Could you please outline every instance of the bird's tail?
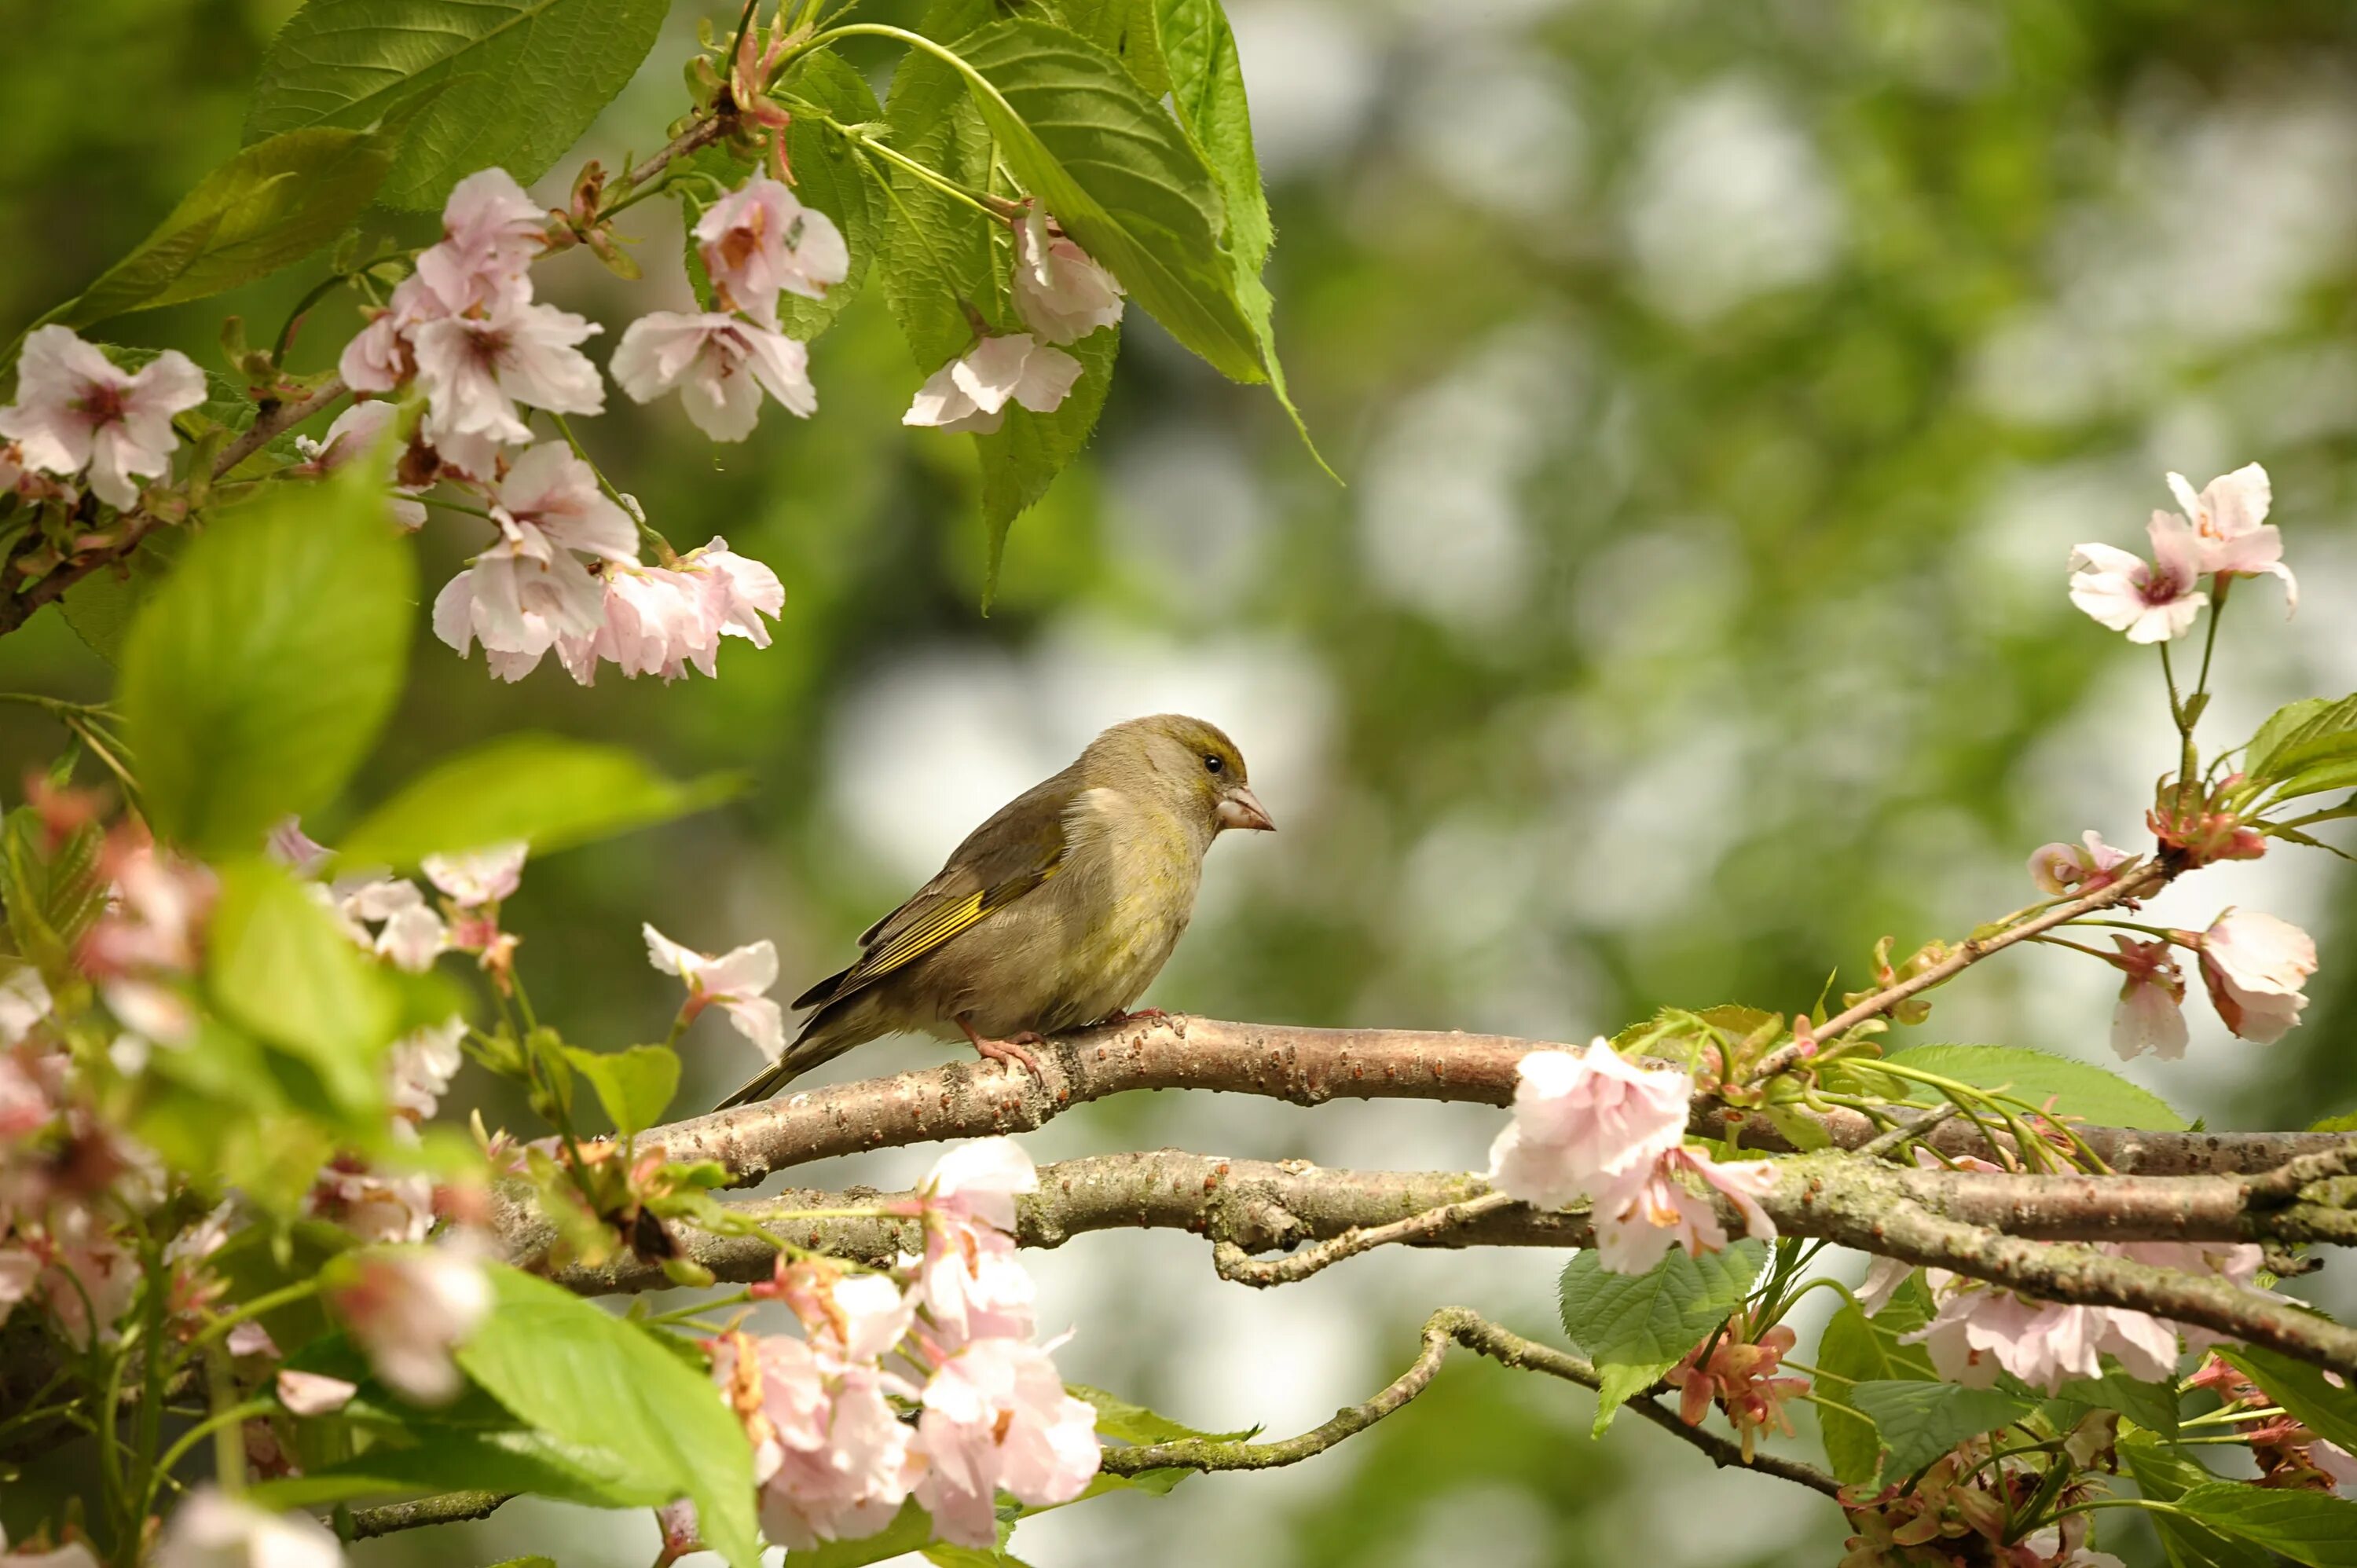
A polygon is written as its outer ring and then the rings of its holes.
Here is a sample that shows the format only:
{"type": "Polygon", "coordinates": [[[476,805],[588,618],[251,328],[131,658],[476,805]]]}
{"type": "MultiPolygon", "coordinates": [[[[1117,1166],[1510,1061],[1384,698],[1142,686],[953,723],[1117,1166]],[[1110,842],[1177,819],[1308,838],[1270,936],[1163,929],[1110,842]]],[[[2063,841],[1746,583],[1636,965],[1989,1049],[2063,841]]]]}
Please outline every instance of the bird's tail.
{"type": "Polygon", "coordinates": [[[717,1112],[769,1098],[795,1078],[883,1032],[870,1015],[874,1009],[856,1005],[866,997],[845,998],[844,1004],[823,1005],[808,1019],[778,1061],[763,1069],[714,1107],[717,1112]]]}

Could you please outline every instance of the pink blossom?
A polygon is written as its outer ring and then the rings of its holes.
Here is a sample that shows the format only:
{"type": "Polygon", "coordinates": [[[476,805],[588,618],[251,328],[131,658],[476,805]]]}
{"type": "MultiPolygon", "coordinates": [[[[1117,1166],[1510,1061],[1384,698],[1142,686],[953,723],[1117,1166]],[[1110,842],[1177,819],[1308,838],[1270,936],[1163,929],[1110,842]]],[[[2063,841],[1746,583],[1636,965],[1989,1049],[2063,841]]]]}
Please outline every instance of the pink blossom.
{"type": "Polygon", "coordinates": [[[527,267],[545,247],[547,215],[504,169],[493,166],[468,176],[454,188],[444,208],[444,239],[417,256],[416,274],[453,314],[485,309],[520,290],[528,295],[527,267]]]}
{"type": "MultiPolygon", "coordinates": [[[[2264,1251],[2255,1243],[2201,1242],[2198,1243],[2136,1242],[2116,1245],[2117,1254],[2151,1266],[2174,1270],[2199,1277],[2215,1274],[2240,1287],[2254,1288],[2264,1263],[2264,1251]]],[[[2198,1352],[2225,1341],[2226,1337],[2202,1326],[2163,1318],[2169,1328],[2182,1339],[2187,1349],[2198,1352]]]]}
{"type": "Polygon", "coordinates": [[[1034,1508],[1070,1501],[1084,1490],[1101,1464],[1093,1406],[1069,1395],[1046,1349],[1010,1338],[983,1338],[944,1360],[925,1385],[918,1432],[930,1465],[917,1487],[919,1498],[932,1514],[938,1537],[957,1544],[984,1548],[996,1543],[995,1496],[1002,1488],[1034,1508]]]}
{"type": "Polygon", "coordinates": [[[682,677],[691,663],[713,674],[728,592],[726,585],[710,575],[666,568],[620,565],[605,575],[606,596],[602,624],[593,639],[559,647],[571,669],[581,659],[575,676],[585,685],[600,657],[617,665],[627,678],[653,673],[668,681],[682,677]]]}
{"type": "Polygon", "coordinates": [[[306,1214],[337,1223],[365,1243],[404,1244],[424,1241],[433,1224],[433,1183],[422,1173],[393,1174],[365,1167],[353,1161],[339,1161],[320,1171],[305,1202],[306,1214]]]}
{"type": "Polygon", "coordinates": [[[447,1243],[436,1246],[391,1247],[344,1255],[353,1261],[350,1273],[328,1296],[381,1380],[413,1402],[426,1405],[446,1403],[459,1392],[463,1380],[451,1354],[491,1309],[491,1283],[470,1251],[447,1243]]]}
{"type": "Polygon", "coordinates": [[[1035,205],[1015,232],[1017,258],[1011,295],[1018,315],[1043,342],[1066,345],[1122,319],[1124,290],[1118,281],[1051,223],[1045,210],[1035,205]]]}
{"type": "Polygon", "coordinates": [[[273,860],[295,873],[299,877],[310,877],[321,871],[332,858],[332,852],[310,838],[303,830],[299,818],[291,815],[282,819],[271,828],[265,837],[264,852],[273,860]]]}
{"type": "Polygon", "coordinates": [[[1855,1294],[1857,1304],[1868,1316],[1878,1313],[1886,1306],[1914,1272],[1914,1265],[1902,1260],[1876,1255],[1871,1260],[1865,1280],[1855,1294]]]}
{"type": "Polygon", "coordinates": [[[561,637],[593,637],[600,626],[604,590],[582,557],[619,563],[635,560],[636,530],[629,515],[599,490],[595,471],[561,442],[536,445],[515,462],[499,486],[491,513],[500,536],[437,595],[433,616],[436,635],[464,656],[479,639],[489,653],[517,656],[528,670],[561,637]]]}
{"type": "Polygon", "coordinates": [[[573,313],[511,296],[496,299],[482,315],[446,316],[417,324],[409,334],[418,382],[428,399],[427,438],[437,444],[447,435],[481,435],[510,445],[531,440],[531,431],[516,412],[518,403],[560,413],[597,413],[603,410],[603,387],[594,365],[576,346],[603,328],[573,313]]]}
{"type": "Polygon", "coordinates": [[[694,229],[716,301],[726,310],[739,311],[770,329],[778,327],[776,300],[780,288],[813,299],[823,298],[828,286],[844,282],[849,272],[848,248],[838,228],[825,214],[802,205],[788,186],[759,173],[705,211],[694,229]]]}
{"type": "Polygon", "coordinates": [[[1640,1069],[1624,1060],[1600,1036],[1584,1052],[1544,1050],[1527,1053],[1520,1059],[1512,1122],[1492,1144],[1490,1176],[1492,1183],[1521,1201],[1549,1208],[1564,1208],[1584,1197],[1625,1197],[1633,1185],[1643,1181],[1660,1158],[1678,1147],[1683,1139],[1693,1085],[1688,1076],[1674,1070],[1640,1069]]]}
{"type": "Polygon", "coordinates": [[[2199,570],[2222,575],[2274,574],[2286,585],[2287,612],[2297,608],[2297,581],[2283,561],[2280,530],[2264,521],[2271,506],[2271,482],[2263,466],[2254,463],[2213,479],[2197,494],[2181,474],[2168,473],[2167,481],[2195,532],[2200,553],[2199,570]]]}
{"type": "Polygon", "coordinates": [[[2181,1009],[2186,985],[2168,941],[2139,941],[2122,935],[2114,935],[2119,956],[2112,961],[2125,974],[2110,1033],[2113,1048],[2124,1059],[2132,1059],[2148,1050],[2168,1060],[2182,1058],[2190,1036],[2181,1009]]]}
{"type": "Polygon", "coordinates": [[[463,1062],[460,1043],[468,1031],[465,1018],[455,1015],[442,1024],[421,1026],[396,1039],[386,1055],[392,1109],[420,1121],[433,1117],[443,1093],[463,1062]]]}
{"type": "Polygon", "coordinates": [[[685,1008],[691,1017],[709,1005],[720,1005],[738,1032],[758,1046],[769,1060],[775,1063],[784,1049],[782,1014],[778,1004],[764,994],[777,981],[778,961],[774,944],[766,939],[717,956],[703,953],[678,944],[646,924],[641,926],[651,966],[662,972],[677,975],[686,983],[690,997],[685,1008]]]}
{"type": "Polygon", "coordinates": [[[119,832],[110,836],[101,852],[101,866],[112,882],[108,909],[82,940],[75,954],[78,967],[101,983],[102,993],[121,1022],[156,1039],[178,1042],[193,1027],[193,1015],[183,998],[160,983],[188,973],[196,967],[202,931],[219,886],[208,868],[158,849],[144,836],[119,832]]]}
{"type": "Polygon", "coordinates": [[[345,1558],[336,1536],[306,1513],[274,1514],[243,1500],[231,1498],[209,1483],[191,1491],[167,1520],[154,1557],[154,1568],[338,1568],[345,1558]]]}
{"type": "Polygon", "coordinates": [[[2270,915],[2228,908],[2198,940],[2202,977],[2220,1017],[2235,1036],[2259,1043],[2272,1043],[2296,1025],[2308,1000],[2301,988],[2317,968],[2317,952],[2312,940],[2298,928],[2270,915]]]}
{"type": "Polygon", "coordinates": [[[615,380],[633,400],[643,404],[677,389],[691,422],[715,440],[733,442],[744,440],[756,426],[764,390],[793,414],[807,418],[816,411],[816,392],[809,377],[807,347],[769,327],[748,323],[726,314],[652,312],[631,322],[616,350],[610,367],[615,380]]]}
{"type": "Polygon", "coordinates": [[[89,1545],[80,1540],[72,1540],[53,1548],[38,1550],[30,1543],[20,1545],[14,1552],[7,1550],[5,1531],[0,1531],[0,1562],[7,1568],[102,1568],[100,1561],[89,1545]]]}
{"type": "Polygon", "coordinates": [[[2155,511],[2147,527],[2155,558],[2150,564],[2126,551],[2095,542],[2076,546],[2069,561],[2071,600],[2103,626],[2126,633],[2131,642],[2142,644],[2171,640],[2184,634],[2209,596],[2195,586],[2201,573],[2201,549],[2191,525],[2171,512],[2155,511]]]}
{"type": "Polygon", "coordinates": [[[773,1542],[792,1549],[810,1549],[823,1541],[872,1535],[890,1520],[913,1485],[921,1464],[909,1427],[899,1421],[886,1394],[910,1391],[871,1364],[843,1361],[800,1339],[733,1333],[713,1342],[713,1373],[752,1442],[764,1532],[773,1542]]]}
{"type": "Polygon", "coordinates": [[[716,535],[705,544],[680,557],[680,570],[707,574],[719,580],[726,588],[726,605],[719,622],[720,633],[750,640],[758,649],[770,647],[770,636],[760,618],[777,618],[782,608],[785,592],[775,572],[766,564],[730,551],[724,537],[716,535]]]}
{"type": "Polygon", "coordinates": [[[358,1391],[356,1383],[322,1374],[283,1369],[276,1374],[275,1390],[280,1404],[296,1416],[317,1416],[334,1412],[349,1402],[358,1391]]]}
{"type": "Polygon", "coordinates": [[[430,881],[464,909],[495,904],[516,892],[530,846],[524,841],[511,841],[454,854],[425,855],[420,867],[430,881]]]}
{"type": "MultiPolygon", "coordinates": [[[[393,402],[378,399],[355,403],[332,423],[323,441],[315,442],[298,435],[295,441],[308,471],[322,475],[332,474],[377,451],[398,421],[399,409],[393,402]]],[[[427,518],[425,506],[414,498],[424,493],[424,487],[406,487],[393,483],[393,473],[402,453],[399,445],[385,443],[382,464],[389,489],[388,513],[397,525],[414,532],[427,518]]]]}
{"type": "MultiPolygon", "coordinates": [[[[22,1042],[52,1011],[52,998],[38,970],[28,964],[18,964],[0,973],[0,1047],[12,1047],[22,1042]]],[[[0,1092],[0,1135],[4,1135],[7,1118],[5,1092],[0,1092]]]]}
{"type": "Polygon", "coordinates": [[[47,1264],[37,1287],[44,1304],[70,1343],[88,1348],[94,1325],[99,1340],[112,1344],[120,1338],[116,1325],[131,1305],[141,1278],[140,1258],[90,1219],[84,1210],[69,1214],[41,1247],[47,1264]]]}
{"type": "Polygon", "coordinates": [[[181,352],[167,349],[135,372],[125,372],[67,327],[38,327],[26,337],[18,365],[17,403],[0,410],[0,435],[15,438],[22,466],[60,476],[77,475],[88,467],[91,489],[103,500],[122,510],[136,505],[141,489],[133,479],[165,476],[178,439],[170,424],[173,416],[205,401],[206,384],[201,371],[181,352]]]}
{"type": "Polygon", "coordinates": [[[1000,428],[1009,401],[1039,413],[1058,408],[1082,373],[1082,362],[1062,349],[1039,343],[1028,333],[984,338],[971,351],[935,372],[921,387],[903,418],[904,425],[938,427],[952,431],[990,434],[1000,428]]]}
{"type": "MultiPolygon", "coordinates": [[[[1901,1342],[1924,1344],[1940,1378],[1971,1387],[1990,1388],[2000,1369],[2050,1394],[2066,1380],[2101,1376],[2100,1357],[2112,1354],[2134,1379],[2157,1382],[2172,1378],[2179,1351],[2175,1326],[2140,1312],[2030,1300],[2007,1290],[1932,1270],[1930,1275],[1940,1305],[1932,1321],[1901,1342]]],[[[2118,1247],[2101,1249],[2117,1255],[2118,1247]]]]}
{"type": "Polygon", "coordinates": [[[2107,845],[2094,829],[2083,832],[2082,847],[2059,843],[2043,845],[2029,859],[2029,871],[2034,883],[2049,896],[2082,895],[2095,892],[2118,881],[2125,868],[2132,866],[2138,857],[2107,845]]]}
{"type": "Polygon", "coordinates": [[[1687,1175],[1730,1198],[1744,1217],[1748,1235],[1772,1239],[1778,1231],[1758,1200],[1773,1190],[1777,1178],[1770,1161],[1720,1164],[1682,1147],[1662,1155],[1648,1176],[1633,1187],[1623,1186],[1596,1199],[1595,1219],[1598,1260],[1609,1272],[1640,1275],[1657,1266],[1674,1245],[1683,1247],[1692,1257],[1724,1249],[1728,1240],[1711,1199],[1676,1178],[1687,1175]]]}
{"type": "Polygon", "coordinates": [[[336,883],[327,896],[357,940],[408,972],[422,972],[430,968],[437,956],[450,948],[447,926],[414,884],[404,879],[364,876],[336,883]],[[380,925],[372,939],[361,923],[380,925]]]}

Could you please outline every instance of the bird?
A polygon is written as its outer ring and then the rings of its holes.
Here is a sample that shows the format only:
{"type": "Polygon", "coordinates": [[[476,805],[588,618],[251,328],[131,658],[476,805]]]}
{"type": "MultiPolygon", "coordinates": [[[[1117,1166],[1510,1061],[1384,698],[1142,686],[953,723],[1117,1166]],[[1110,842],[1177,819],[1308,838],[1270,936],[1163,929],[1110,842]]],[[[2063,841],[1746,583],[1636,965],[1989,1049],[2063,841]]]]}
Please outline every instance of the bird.
{"type": "Polygon", "coordinates": [[[1208,848],[1225,830],[1272,831],[1275,825],[1250,787],[1242,752],[1219,727],[1198,718],[1166,713],[1118,723],[1097,736],[1071,765],[1016,798],[967,836],[931,881],[859,937],[860,958],[794,999],[793,1009],[813,1009],[780,1058],[721,1102],[720,1111],[764,1099],[799,1075],[854,1047],[889,1034],[908,1032],[969,1041],[982,1058],[1039,1069],[1027,1047],[1084,1025],[1156,1015],[1127,1011],[1160,972],[1190,921],[1208,848]]]}

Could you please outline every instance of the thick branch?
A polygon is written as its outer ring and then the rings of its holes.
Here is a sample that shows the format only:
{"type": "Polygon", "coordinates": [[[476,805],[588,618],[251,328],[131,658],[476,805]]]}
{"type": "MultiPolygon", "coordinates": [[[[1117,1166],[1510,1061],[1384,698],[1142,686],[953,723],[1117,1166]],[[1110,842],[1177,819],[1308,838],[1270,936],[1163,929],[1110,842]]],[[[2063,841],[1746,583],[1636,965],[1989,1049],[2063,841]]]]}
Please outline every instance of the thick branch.
{"type": "MultiPolygon", "coordinates": [[[[675,1160],[718,1160],[745,1186],[799,1164],[878,1147],[1034,1130],[1071,1106],[1135,1090],[1189,1089],[1256,1094],[1309,1106],[1338,1099],[1411,1099],[1506,1105],[1512,1100],[1518,1062],[1530,1049],[1574,1047],[1507,1036],[1381,1029],[1329,1029],[1232,1022],[1180,1015],[1081,1031],[1036,1048],[1039,1072],[970,1060],[895,1076],[785,1093],[774,1100],[665,1126],[641,1135],[641,1144],[662,1144],[675,1160]]],[[[2340,1147],[2337,1135],[2300,1133],[2175,1133],[2089,1127],[2082,1136],[2115,1171],[2148,1175],[2228,1175],[2270,1169],[2290,1157],[2340,1147]]],[[[1862,1147],[1882,1131],[1862,1113],[1843,1110],[1819,1119],[1836,1148],[1862,1147]]],[[[1929,1141],[1951,1155],[1990,1153],[1975,1126],[1959,1119],[1932,1129],[1929,1141]]],[[[1693,1127],[1702,1135],[1727,1136],[1730,1113],[1714,1102],[1698,1102],[1693,1127]]],[[[1763,1149],[1790,1148],[1760,1116],[1741,1122],[1742,1143],[1763,1149]]]]}

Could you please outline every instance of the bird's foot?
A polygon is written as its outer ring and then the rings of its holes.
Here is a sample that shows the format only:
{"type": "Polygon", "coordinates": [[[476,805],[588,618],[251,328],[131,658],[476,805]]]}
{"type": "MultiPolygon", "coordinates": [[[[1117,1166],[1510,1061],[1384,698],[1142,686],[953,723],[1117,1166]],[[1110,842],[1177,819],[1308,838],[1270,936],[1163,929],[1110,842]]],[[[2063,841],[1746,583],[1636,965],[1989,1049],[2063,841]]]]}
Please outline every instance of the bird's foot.
{"type": "Polygon", "coordinates": [[[982,1059],[1021,1065],[1035,1077],[1042,1075],[1039,1060],[1026,1047],[1046,1044],[1045,1036],[1035,1031],[1021,1031],[1004,1039],[994,1039],[982,1035],[962,1016],[957,1021],[982,1059]]]}
{"type": "Polygon", "coordinates": [[[1100,1026],[1115,1027],[1140,1022],[1167,1019],[1169,1015],[1164,1009],[1153,1007],[1145,1009],[1117,1011],[1100,1020],[1100,1026]]]}

